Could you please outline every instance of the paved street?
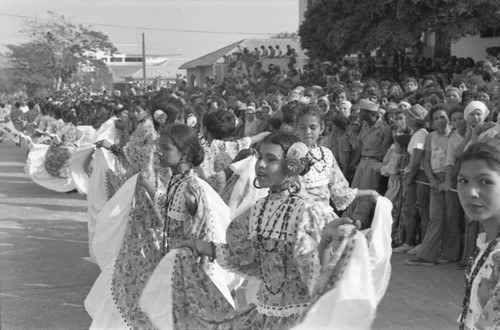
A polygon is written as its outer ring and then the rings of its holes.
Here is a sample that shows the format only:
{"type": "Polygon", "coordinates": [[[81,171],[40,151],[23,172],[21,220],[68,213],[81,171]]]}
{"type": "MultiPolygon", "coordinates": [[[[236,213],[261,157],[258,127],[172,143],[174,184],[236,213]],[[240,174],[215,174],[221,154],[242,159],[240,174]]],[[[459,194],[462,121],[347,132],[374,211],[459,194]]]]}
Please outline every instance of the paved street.
{"type": "Polygon", "coordinates": [[[1,329],[27,330],[32,329],[88,329],[91,321],[83,306],[83,301],[98,273],[97,266],[82,259],[88,256],[87,247],[86,204],[83,195],[56,193],[34,184],[23,172],[27,149],[17,147],[9,141],[4,141],[0,146],[0,251],[1,329]]]}
{"type": "MultiPolygon", "coordinates": [[[[58,193],[43,188],[30,181],[24,173],[26,149],[17,147],[9,141],[4,141],[0,146],[0,322],[0,328],[5,330],[14,329],[87,329],[91,321],[83,306],[83,301],[98,274],[98,267],[84,259],[88,256],[85,199],[82,195],[58,193]]],[[[453,264],[430,267],[410,267],[403,265],[404,256],[395,255],[393,259],[393,271],[389,289],[380,305],[374,329],[455,329],[463,292],[463,272],[455,269],[453,264]]]]}

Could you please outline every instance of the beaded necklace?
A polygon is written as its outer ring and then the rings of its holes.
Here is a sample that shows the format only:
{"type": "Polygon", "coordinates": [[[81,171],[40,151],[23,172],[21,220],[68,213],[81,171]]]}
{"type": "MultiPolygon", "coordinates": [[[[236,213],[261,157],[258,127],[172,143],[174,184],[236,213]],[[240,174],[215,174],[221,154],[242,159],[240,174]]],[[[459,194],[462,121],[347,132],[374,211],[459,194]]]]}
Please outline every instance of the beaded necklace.
{"type": "Polygon", "coordinates": [[[185,178],[184,174],[179,180],[174,180],[176,177],[172,177],[168,185],[166,190],[167,198],[165,205],[165,209],[166,219],[164,224],[163,233],[163,249],[166,254],[170,248],[170,240],[171,234],[170,221],[168,215],[169,209],[178,190],[182,182],[184,182],[187,176],[185,178]]]}
{"type": "Polygon", "coordinates": [[[317,169],[319,173],[320,172],[323,172],[327,166],[327,164],[325,158],[324,152],[322,147],[319,147],[319,148],[321,155],[319,158],[314,155],[312,151],[308,153],[312,159],[313,160],[314,160],[313,166],[316,166],[316,164],[320,164],[321,162],[321,169],[317,169]]]}
{"type": "MultiPolygon", "coordinates": [[[[256,236],[260,249],[259,248],[260,270],[263,275],[262,264],[263,260],[262,251],[269,253],[275,251],[278,245],[280,239],[284,236],[284,249],[283,266],[284,270],[283,281],[277,290],[272,290],[266,281],[266,280],[263,276],[263,281],[264,285],[269,292],[274,295],[278,294],[286,283],[287,271],[288,248],[289,244],[286,238],[290,217],[290,211],[296,200],[295,196],[289,196],[282,204],[286,205],[287,207],[278,237],[273,247],[269,249],[266,248],[263,242],[264,238],[263,239],[262,221],[265,210],[270,197],[269,193],[264,202],[257,218],[256,236]]],[[[275,228],[278,218],[276,218],[272,226],[273,230],[275,228]]],[[[269,222],[274,214],[273,214],[269,219],[269,222]]],[[[282,206],[280,205],[278,209],[282,206]]]]}
{"type": "Polygon", "coordinates": [[[478,273],[485,263],[492,250],[497,244],[500,240],[500,231],[494,240],[489,243],[486,249],[476,264],[475,268],[472,270],[473,265],[474,261],[478,255],[480,250],[478,248],[470,259],[466,269],[465,284],[465,296],[464,296],[462,313],[460,317],[460,321],[459,330],[465,330],[465,319],[469,310],[470,298],[473,283],[478,273]]]}

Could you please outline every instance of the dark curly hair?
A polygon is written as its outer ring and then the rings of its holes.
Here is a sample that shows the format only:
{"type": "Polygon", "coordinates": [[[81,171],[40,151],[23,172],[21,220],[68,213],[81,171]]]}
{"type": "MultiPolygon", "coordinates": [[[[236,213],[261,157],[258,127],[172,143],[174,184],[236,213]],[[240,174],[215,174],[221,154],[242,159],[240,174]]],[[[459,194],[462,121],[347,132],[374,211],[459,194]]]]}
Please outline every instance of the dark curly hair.
{"type": "Polygon", "coordinates": [[[234,132],[235,128],[235,116],[229,112],[224,110],[218,110],[205,114],[202,119],[203,125],[212,135],[216,139],[223,139],[228,137],[234,132]]]}
{"type": "MultiPolygon", "coordinates": [[[[290,148],[295,142],[300,142],[300,138],[296,135],[284,132],[275,132],[268,135],[263,139],[262,144],[273,144],[280,145],[283,150],[285,156],[290,148]]],[[[308,173],[312,164],[309,159],[307,165],[306,163],[304,169],[299,175],[303,176],[308,173]]]]}
{"type": "Polygon", "coordinates": [[[161,91],[153,97],[149,104],[149,107],[151,115],[157,110],[162,110],[167,116],[166,124],[173,124],[175,121],[177,119],[183,115],[183,104],[181,100],[168,94],[167,91],[161,91]]]}
{"type": "Polygon", "coordinates": [[[451,105],[450,105],[446,103],[439,103],[435,105],[434,105],[429,112],[428,116],[431,122],[433,121],[433,114],[437,112],[438,111],[444,111],[448,117],[449,119],[450,117],[451,109],[451,105]]]}
{"type": "Polygon", "coordinates": [[[316,105],[308,104],[310,105],[304,105],[300,107],[297,113],[296,118],[296,125],[302,116],[309,115],[316,116],[319,120],[320,124],[324,126],[325,124],[325,117],[324,113],[322,109],[316,105]]]}
{"type": "Polygon", "coordinates": [[[484,142],[478,142],[470,145],[465,152],[460,160],[460,164],[463,164],[465,162],[475,160],[481,160],[485,162],[492,170],[500,172],[500,138],[495,138],[488,143],[484,142]]]}
{"type": "Polygon", "coordinates": [[[191,163],[195,167],[199,166],[204,160],[204,150],[199,141],[198,136],[195,130],[188,126],[183,124],[171,124],[161,130],[161,137],[166,137],[170,138],[173,144],[181,151],[182,151],[186,158],[186,162],[191,163]]]}
{"type": "Polygon", "coordinates": [[[340,114],[336,114],[332,119],[332,123],[336,126],[342,130],[346,130],[348,125],[348,120],[344,115],[340,114]]]}

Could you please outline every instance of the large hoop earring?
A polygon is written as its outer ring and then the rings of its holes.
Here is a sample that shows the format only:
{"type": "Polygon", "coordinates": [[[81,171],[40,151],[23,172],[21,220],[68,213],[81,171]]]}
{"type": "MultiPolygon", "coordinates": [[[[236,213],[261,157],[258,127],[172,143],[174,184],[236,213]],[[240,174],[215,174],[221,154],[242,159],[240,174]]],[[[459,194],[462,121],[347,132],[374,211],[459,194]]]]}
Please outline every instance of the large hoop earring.
{"type": "Polygon", "coordinates": [[[191,165],[185,161],[182,161],[182,160],[178,163],[177,168],[177,170],[178,172],[183,174],[190,170],[191,169],[191,165]]]}
{"type": "Polygon", "coordinates": [[[257,189],[262,189],[262,187],[260,186],[258,186],[258,180],[256,177],[253,181],[253,186],[257,189]]]}
{"type": "Polygon", "coordinates": [[[296,195],[300,192],[301,188],[301,184],[299,180],[297,179],[289,179],[288,182],[288,186],[287,188],[291,196],[292,195],[296,195]]]}

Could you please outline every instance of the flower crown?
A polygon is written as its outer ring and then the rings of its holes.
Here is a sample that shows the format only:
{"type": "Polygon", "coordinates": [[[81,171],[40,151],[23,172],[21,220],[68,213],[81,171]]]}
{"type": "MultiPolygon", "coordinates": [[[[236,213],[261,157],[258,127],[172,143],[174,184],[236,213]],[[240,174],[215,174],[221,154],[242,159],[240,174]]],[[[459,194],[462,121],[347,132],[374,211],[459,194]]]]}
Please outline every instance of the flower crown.
{"type": "Polygon", "coordinates": [[[304,143],[300,142],[296,142],[290,146],[287,151],[284,165],[286,174],[290,176],[295,176],[304,174],[305,171],[309,169],[310,165],[309,149],[304,143]]]}

